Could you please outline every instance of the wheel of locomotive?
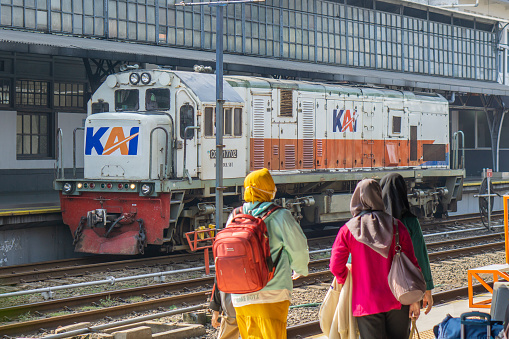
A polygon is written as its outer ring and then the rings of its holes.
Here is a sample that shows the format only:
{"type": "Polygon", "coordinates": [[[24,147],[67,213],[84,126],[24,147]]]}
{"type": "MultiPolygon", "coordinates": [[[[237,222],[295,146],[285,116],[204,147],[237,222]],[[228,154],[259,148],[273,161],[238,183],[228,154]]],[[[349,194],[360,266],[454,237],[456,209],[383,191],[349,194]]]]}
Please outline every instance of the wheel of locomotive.
{"type": "MultiPolygon", "coordinates": [[[[179,219],[174,237],[177,244],[187,246],[188,244],[185,233],[192,231],[191,226],[191,219],[189,218],[185,218],[181,217],[179,219]]],[[[185,250],[190,253],[194,253],[188,248],[185,250]]]]}
{"type": "MultiPolygon", "coordinates": [[[[488,198],[486,197],[479,197],[479,211],[483,224],[487,229],[488,227],[488,198]]],[[[487,178],[484,178],[481,184],[479,191],[479,195],[483,195],[488,193],[488,189],[487,178]]],[[[493,212],[494,198],[495,197],[490,197],[490,213],[493,212]]],[[[494,190],[493,185],[490,181],[490,192],[494,194],[494,190]]]]}

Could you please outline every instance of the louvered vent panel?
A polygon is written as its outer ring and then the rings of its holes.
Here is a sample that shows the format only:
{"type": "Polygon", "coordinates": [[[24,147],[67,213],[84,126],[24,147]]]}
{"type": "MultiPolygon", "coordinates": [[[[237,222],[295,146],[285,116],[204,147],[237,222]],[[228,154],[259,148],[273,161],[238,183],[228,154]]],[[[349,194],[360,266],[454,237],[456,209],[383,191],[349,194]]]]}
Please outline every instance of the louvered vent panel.
{"type": "Polygon", "coordinates": [[[314,101],[302,101],[302,120],[303,128],[302,132],[303,142],[303,168],[314,168],[314,109],[314,101]]]}
{"type": "Polygon", "coordinates": [[[253,151],[253,165],[255,169],[259,169],[264,168],[264,136],[265,126],[264,115],[266,110],[265,103],[266,98],[253,98],[253,151]]]}
{"type": "Polygon", "coordinates": [[[317,148],[316,153],[317,157],[322,157],[323,155],[323,144],[322,140],[317,140],[316,142],[317,148]]]}
{"type": "Polygon", "coordinates": [[[280,92],[280,110],[279,115],[281,116],[292,117],[293,115],[293,91],[291,90],[285,90],[281,89],[280,92]]]}
{"type": "Polygon", "coordinates": [[[277,145],[273,145],[273,154],[274,156],[278,156],[279,154],[279,146],[277,145]]]}
{"type": "Polygon", "coordinates": [[[285,169],[295,169],[296,167],[296,156],[295,145],[285,145],[285,169]]]}

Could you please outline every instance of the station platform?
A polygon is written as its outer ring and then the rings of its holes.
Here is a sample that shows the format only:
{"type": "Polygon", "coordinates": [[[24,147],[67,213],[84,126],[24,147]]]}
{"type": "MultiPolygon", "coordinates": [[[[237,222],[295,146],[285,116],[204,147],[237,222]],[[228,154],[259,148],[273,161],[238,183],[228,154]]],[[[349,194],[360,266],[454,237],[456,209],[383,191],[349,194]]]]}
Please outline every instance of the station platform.
{"type": "Polygon", "coordinates": [[[0,227],[9,226],[18,226],[35,223],[61,221],[61,214],[59,196],[58,191],[46,191],[42,192],[28,192],[18,193],[0,194],[0,227]]]}
{"type": "MultiPolygon", "coordinates": [[[[464,299],[442,304],[435,305],[427,315],[425,315],[422,309],[421,314],[417,322],[417,328],[422,339],[433,339],[435,338],[432,331],[434,326],[442,322],[447,315],[449,314],[454,317],[459,317],[462,313],[476,311],[485,313],[489,313],[490,309],[488,308],[469,308],[468,299],[464,299]]],[[[481,294],[475,295],[476,299],[487,299],[491,298],[491,294],[487,293],[485,294],[481,294]]],[[[327,339],[327,336],[322,334],[307,338],[322,339],[327,339]]]]}

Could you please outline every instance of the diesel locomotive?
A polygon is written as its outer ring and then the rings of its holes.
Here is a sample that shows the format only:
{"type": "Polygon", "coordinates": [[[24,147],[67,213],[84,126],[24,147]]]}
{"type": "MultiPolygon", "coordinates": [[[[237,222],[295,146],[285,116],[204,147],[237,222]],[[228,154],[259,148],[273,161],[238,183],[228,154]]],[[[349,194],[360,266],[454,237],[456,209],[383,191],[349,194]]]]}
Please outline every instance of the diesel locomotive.
{"type": "Polygon", "coordinates": [[[55,181],[55,187],[60,193],[63,220],[73,234],[76,252],[135,255],[143,252],[148,245],[168,252],[186,249],[185,232],[207,228],[214,223],[215,213],[223,213],[225,221],[228,213],[242,202],[243,179],[250,171],[265,167],[271,171],[277,186],[276,202],[290,209],[303,228],[334,223],[350,218],[349,201],[357,181],[367,177],[378,179],[389,172],[397,171],[406,179],[412,211],[421,218],[441,217],[456,209],[456,203],[461,199],[464,170],[451,168],[451,157],[448,101],[441,95],[356,86],[233,75],[224,77],[224,131],[223,167],[224,171],[224,209],[216,212],[214,198],[215,190],[216,143],[215,74],[175,71],[165,69],[127,70],[109,76],[92,96],[88,104],[88,116],[84,123],[84,177],[79,179],[60,178],[55,181]]]}

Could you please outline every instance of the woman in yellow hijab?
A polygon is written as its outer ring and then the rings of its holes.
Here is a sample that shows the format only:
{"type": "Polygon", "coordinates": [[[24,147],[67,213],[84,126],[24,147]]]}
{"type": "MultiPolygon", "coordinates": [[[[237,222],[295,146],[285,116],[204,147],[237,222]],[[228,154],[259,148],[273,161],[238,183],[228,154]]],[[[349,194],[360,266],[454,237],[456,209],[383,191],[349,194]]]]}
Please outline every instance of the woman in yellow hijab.
{"type": "Polygon", "coordinates": [[[275,184],[271,175],[268,169],[264,168],[263,169],[252,172],[246,176],[244,183],[245,192],[244,193],[244,200],[247,202],[269,202],[273,200],[277,191],[275,184]]]}
{"type": "MultiPolygon", "coordinates": [[[[281,256],[276,268],[274,276],[262,290],[246,294],[232,294],[232,301],[236,311],[238,327],[242,338],[286,339],[287,318],[293,285],[292,278],[292,269],[299,275],[307,275],[309,258],[306,238],[300,226],[287,209],[281,208],[269,215],[265,220],[268,231],[271,255],[274,261],[281,250],[281,256]]],[[[249,213],[256,217],[264,215],[271,206],[277,190],[273,179],[268,170],[265,168],[251,173],[245,178],[244,185],[245,189],[244,198],[243,213],[249,213]]]]}

